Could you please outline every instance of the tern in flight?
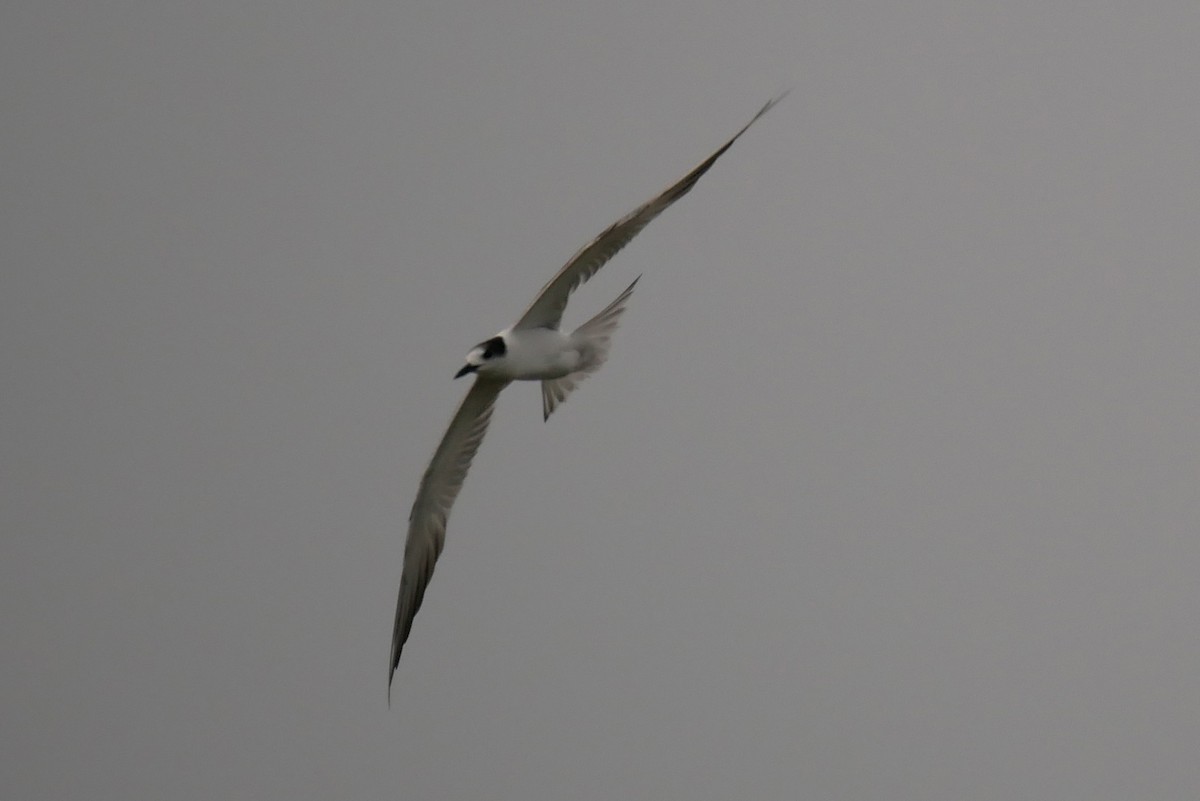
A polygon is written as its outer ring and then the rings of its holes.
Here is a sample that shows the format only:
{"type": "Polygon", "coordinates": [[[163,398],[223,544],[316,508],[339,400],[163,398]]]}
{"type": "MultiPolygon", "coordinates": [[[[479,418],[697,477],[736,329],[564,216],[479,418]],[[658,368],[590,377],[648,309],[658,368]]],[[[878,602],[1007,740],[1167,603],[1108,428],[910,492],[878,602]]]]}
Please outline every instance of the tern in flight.
{"type": "Polygon", "coordinates": [[[611,304],[571,333],[560,330],[560,322],[570,294],[592,276],[664,210],[683,197],[748,128],[783,98],[786,92],[769,101],[739,132],[679,181],[602,232],[598,237],[573,256],[548,282],[516,323],[471,349],[455,378],[474,373],[476,379],[457,409],[422,478],[410,515],[390,653],[389,690],[404,646],[443,547],[448,516],[488,426],[498,394],[514,380],[540,381],[544,419],[587,377],[597,371],[607,358],[611,337],[638,280],[634,280],[611,304]]]}

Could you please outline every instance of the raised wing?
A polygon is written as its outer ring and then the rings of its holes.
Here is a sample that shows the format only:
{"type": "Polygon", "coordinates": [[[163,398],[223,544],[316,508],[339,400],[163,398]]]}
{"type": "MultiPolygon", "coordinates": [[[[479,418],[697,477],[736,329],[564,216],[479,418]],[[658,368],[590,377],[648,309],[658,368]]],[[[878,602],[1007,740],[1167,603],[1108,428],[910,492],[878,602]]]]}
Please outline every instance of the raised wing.
{"type": "Polygon", "coordinates": [[[498,395],[508,382],[477,378],[458,408],[422,479],[419,490],[411,510],[395,619],[389,670],[389,700],[392,679],[410,630],[444,543],[447,519],[473,459],[486,432],[498,395]]]}
{"type": "Polygon", "coordinates": [[[572,257],[542,289],[532,304],[513,327],[517,329],[544,327],[557,328],[571,293],[585,282],[653,220],[667,208],[690,191],[695,184],[750,126],[786,96],[786,91],[764,105],[752,119],[719,149],[679,181],[612,225],[572,257]]]}

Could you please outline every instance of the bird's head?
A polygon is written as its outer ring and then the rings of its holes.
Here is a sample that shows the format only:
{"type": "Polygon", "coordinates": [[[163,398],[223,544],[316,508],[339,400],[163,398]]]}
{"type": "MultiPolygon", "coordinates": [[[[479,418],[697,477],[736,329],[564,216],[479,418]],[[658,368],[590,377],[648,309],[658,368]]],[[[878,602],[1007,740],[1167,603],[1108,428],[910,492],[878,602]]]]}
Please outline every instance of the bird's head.
{"type": "Polygon", "coordinates": [[[477,373],[485,375],[495,370],[507,354],[507,345],[502,333],[476,346],[467,354],[466,363],[456,374],[455,379],[471,373],[477,373]]]}

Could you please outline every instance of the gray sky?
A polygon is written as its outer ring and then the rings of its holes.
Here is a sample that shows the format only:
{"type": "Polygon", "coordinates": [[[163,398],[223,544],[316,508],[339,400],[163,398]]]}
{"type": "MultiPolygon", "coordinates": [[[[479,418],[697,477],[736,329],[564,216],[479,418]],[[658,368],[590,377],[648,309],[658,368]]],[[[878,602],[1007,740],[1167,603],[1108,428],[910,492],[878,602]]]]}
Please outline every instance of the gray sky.
{"type": "Polygon", "coordinates": [[[949,801],[1192,799],[1200,782],[1200,491],[1200,101],[1200,16],[1195,3],[939,2],[61,3],[8,2],[0,26],[2,176],[0,587],[0,784],[7,798],[810,799],[949,801]],[[385,704],[387,654],[407,513],[420,476],[465,384],[450,380],[469,347],[508,324],[577,246],[692,167],[785,87],[794,92],[575,298],[566,323],[583,321],[644,272],[607,366],[544,425],[534,384],[508,390],[454,513],[444,554],[385,704]]]}

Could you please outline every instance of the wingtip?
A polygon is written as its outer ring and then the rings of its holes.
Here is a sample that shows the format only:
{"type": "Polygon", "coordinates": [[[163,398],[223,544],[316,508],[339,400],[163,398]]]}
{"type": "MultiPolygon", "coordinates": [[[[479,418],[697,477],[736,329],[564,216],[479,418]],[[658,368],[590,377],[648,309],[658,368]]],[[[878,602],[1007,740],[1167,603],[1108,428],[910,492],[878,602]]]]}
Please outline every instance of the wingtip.
{"type": "Polygon", "coordinates": [[[792,89],[789,87],[776,94],[768,100],[755,116],[752,121],[756,121],[784,99],[791,93],[792,89]]]}
{"type": "Polygon", "coordinates": [[[394,641],[389,660],[389,667],[387,687],[387,699],[389,710],[391,705],[391,694],[393,683],[395,673],[398,667],[399,659],[399,649],[394,641]]]}

